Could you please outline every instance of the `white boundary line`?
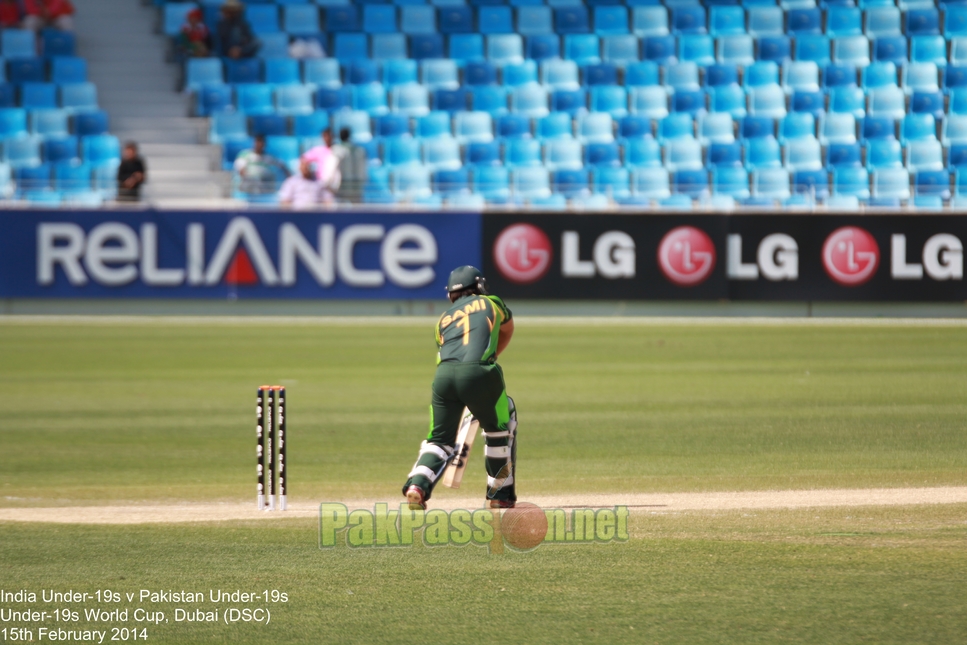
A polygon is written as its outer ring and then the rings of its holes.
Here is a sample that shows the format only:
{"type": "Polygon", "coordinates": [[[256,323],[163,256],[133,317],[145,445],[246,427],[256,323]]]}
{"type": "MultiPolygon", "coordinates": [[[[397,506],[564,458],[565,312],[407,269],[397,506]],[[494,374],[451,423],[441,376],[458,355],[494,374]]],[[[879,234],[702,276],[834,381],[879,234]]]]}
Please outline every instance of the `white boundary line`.
{"type": "MultiPolygon", "coordinates": [[[[437,316],[266,316],[262,315],[242,316],[88,315],[14,315],[0,315],[0,325],[32,325],[37,324],[102,326],[121,325],[272,326],[350,326],[357,325],[385,327],[434,325],[437,316]]],[[[538,316],[515,316],[516,323],[526,326],[778,326],[917,327],[967,327],[967,318],[877,318],[855,317],[774,317],[752,316],[748,317],[684,316],[538,316]]]]}

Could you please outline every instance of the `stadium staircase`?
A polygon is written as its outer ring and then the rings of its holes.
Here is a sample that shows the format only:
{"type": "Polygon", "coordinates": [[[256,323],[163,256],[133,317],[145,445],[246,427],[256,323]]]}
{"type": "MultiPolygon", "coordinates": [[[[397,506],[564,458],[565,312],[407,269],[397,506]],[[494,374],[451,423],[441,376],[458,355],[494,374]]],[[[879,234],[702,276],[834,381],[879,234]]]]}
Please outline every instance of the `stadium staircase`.
{"type": "Polygon", "coordinates": [[[148,180],[144,192],[144,200],[160,206],[175,207],[208,206],[221,201],[230,177],[215,167],[220,154],[216,147],[204,143],[205,123],[188,117],[187,98],[176,91],[180,72],[177,66],[164,62],[168,45],[164,37],[156,33],[157,10],[130,0],[87,0],[79,5],[76,26],[79,54],[88,60],[89,78],[96,84],[100,106],[110,114],[111,133],[123,141],[136,141],[147,164],[148,180]]]}

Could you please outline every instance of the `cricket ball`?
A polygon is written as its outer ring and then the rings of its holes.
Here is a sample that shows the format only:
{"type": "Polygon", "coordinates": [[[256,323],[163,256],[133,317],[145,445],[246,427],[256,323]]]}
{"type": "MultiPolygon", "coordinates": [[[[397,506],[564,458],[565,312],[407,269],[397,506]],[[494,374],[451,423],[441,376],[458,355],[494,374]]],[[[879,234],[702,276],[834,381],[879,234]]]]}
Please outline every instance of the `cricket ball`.
{"type": "Polygon", "coordinates": [[[500,526],[505,542],[511,547],[517,550],[524,551],[536,548],[545,538],[548,528],[547,518],[543,510],[534,504],[524,502],[518,504],[514,507],[503,512],[500,526]]]}

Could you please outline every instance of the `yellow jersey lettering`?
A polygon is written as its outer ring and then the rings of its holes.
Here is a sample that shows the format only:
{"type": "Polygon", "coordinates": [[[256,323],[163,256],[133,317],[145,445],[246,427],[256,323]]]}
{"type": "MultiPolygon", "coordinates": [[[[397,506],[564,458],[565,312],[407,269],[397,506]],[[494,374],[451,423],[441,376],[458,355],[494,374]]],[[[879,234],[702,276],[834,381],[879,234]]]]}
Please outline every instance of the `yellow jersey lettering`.
{"type": "Polygon", "coordinates": [[[440,325],[441,329],[445,328],[451,324],[452,323],[452,319],[450,315],[445,315],[441,320],[440,325]]]}

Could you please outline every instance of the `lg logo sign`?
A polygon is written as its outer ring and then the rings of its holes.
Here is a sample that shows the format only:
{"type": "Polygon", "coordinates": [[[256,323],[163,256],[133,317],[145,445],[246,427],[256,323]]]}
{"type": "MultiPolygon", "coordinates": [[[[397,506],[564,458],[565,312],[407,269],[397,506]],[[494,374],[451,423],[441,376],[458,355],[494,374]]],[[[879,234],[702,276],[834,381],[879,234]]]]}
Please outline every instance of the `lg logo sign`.
{"type": "Polygon", "coordinates": [[[682,226],[669,231],[661,240],[658,250],[658,263],[665,276],[673,283],[682,286],[694,286],[704,282],[711,274],[716,264],[716,253],[714,244],[711,239],[705,232],[690,226],[682,226]]]}
{"type": "MultiPolygon", "coordinates": [[[[564,278],[592,278],[598,275],[608,279],[631,278],[635,276],[636,258],[634,240],[626,233],[619,231],[605,232],[595,240],[590,260],[580,257],[580,234],[574,231],[563,231],[562,236],[561,272],[564,278]]],[[[528,284],[541,279],[549,270],[553,257],[553,250],[550,240],[542,230],[529,224],[517,224],[505,229],[497,238],[493,250],[495,264],[502,275],[513,283],[528,284]]]]}
{"type": "Polygon", "coordinates": [[[825,241],[822,251],[823,265],[828,275],[836,282],[845,286],[857,286],[865,283],[873,277],[879,264],[880,254],[879,248],[873,236],[862,228],[854,227],[843,227],[833,232],[825,241]]]}

